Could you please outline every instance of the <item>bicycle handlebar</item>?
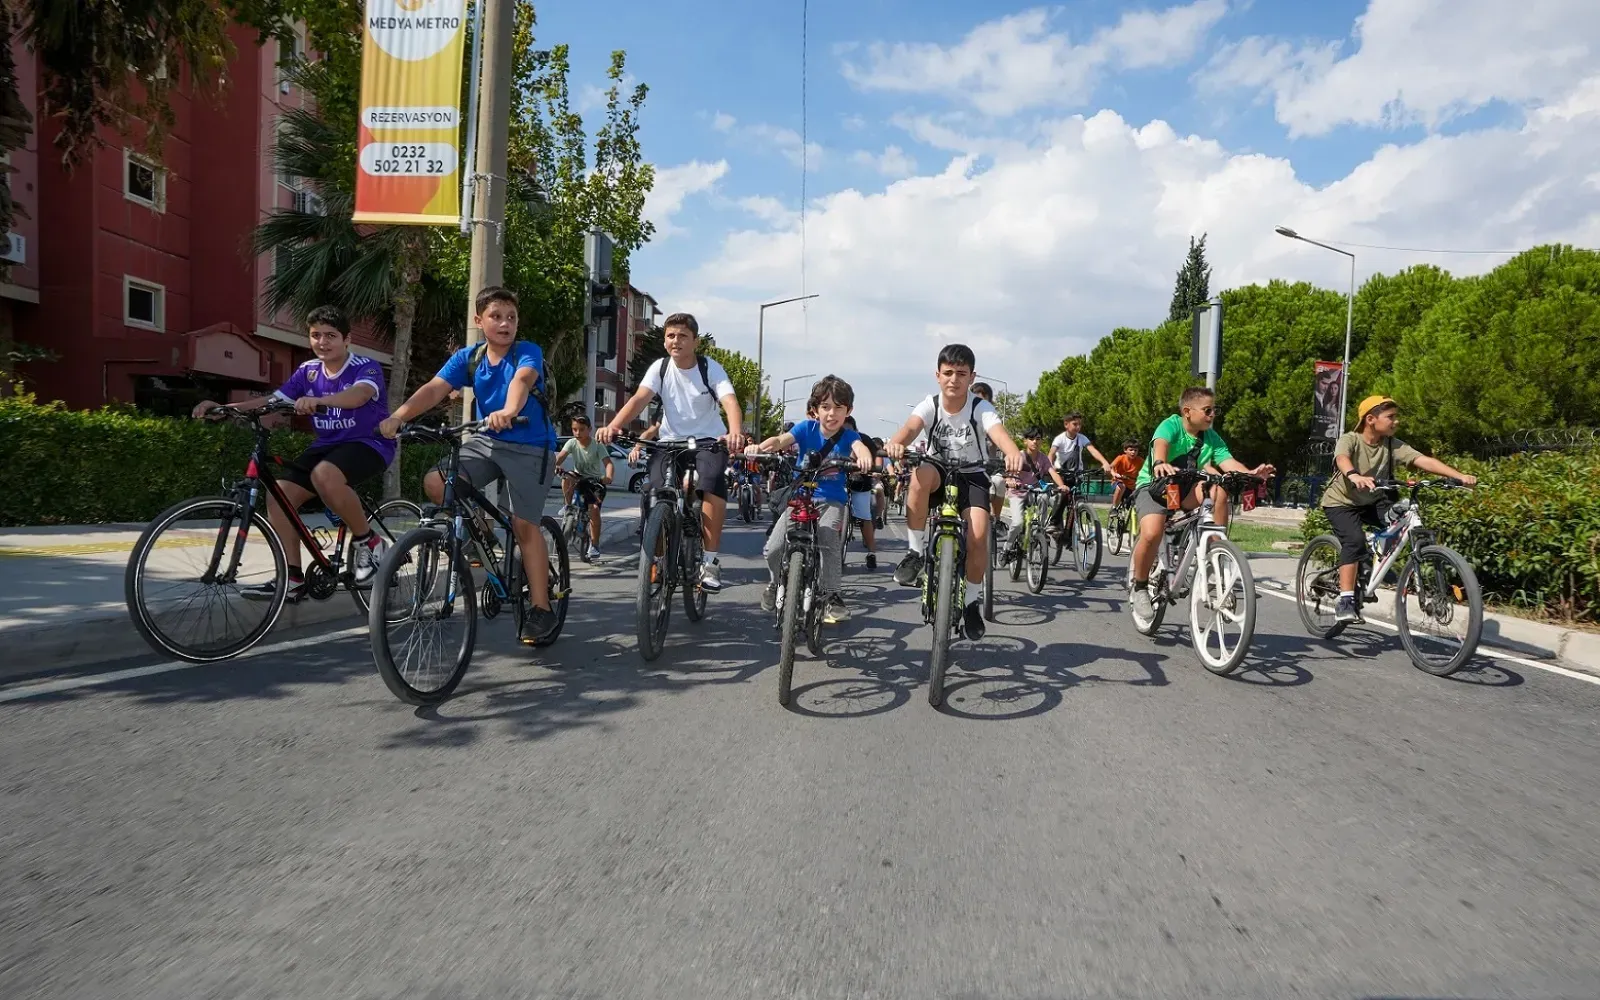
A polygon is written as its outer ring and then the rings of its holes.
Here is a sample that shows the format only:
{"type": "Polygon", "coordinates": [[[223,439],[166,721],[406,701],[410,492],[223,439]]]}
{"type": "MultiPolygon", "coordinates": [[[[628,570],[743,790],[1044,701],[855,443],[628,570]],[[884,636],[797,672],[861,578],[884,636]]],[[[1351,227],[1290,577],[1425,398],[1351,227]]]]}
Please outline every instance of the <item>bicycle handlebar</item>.
{"type": "Polygon", "coordinates": [[[270,399],[260,407],[246,409],[230,404],[221,404],[213,407],[206,411],[202,418],[215,420],[228,419],[237,419],[248,422],[256,422],[264,416],[279,413],[293,413],[296,405],[292,402],[270,399]]]}
{"type": "Polygon", "coordinates": [[[1152,490],[1162,488],[1169,482],[1193,484],[1203,484],[1209,487],[1222,487],[1230,493],[1235,494],[1250,485],[1257,484],[1264,481],[1263,477],[1247,472],[1226,472],[1219,475],[1201,470],[1190,469],[1163,476],[1153,478],[1144,488],[1152,490]]]}
{"type": "MultiPolygon", "coordinates": [[[[453,426],[441,427],[431,427],[415,424],[408,424],[399,429],[396,434],[396,439],[433,441],[442,442],[458,439],[468,433],[479,432],[487,426],[487,417],[453,426]]],[[[513,426],[526,426],[529,422],[526,416],[518,416],[512,420],[513,426]]]]}
{"type": "Polygon", "coordinates": [[[993,458],[979,462],[968,462],[958,463],[945,460],[926,452],[906,452],[901,460],[914,467],[924,464],[932,465],[946,476],[972,471],[982,471],[990,475],[1005,471],[1005,460],[993,458]]]}
{"type": "Polygon", "coordinates": [[[726,443],[720,438],[692,438],[677,440],[642,439],[634,435],[619,433],[612,438],[612,443],[622,446],[637,446],[662,451],[689,451],[698,450],[727,451],[726,443]]]}

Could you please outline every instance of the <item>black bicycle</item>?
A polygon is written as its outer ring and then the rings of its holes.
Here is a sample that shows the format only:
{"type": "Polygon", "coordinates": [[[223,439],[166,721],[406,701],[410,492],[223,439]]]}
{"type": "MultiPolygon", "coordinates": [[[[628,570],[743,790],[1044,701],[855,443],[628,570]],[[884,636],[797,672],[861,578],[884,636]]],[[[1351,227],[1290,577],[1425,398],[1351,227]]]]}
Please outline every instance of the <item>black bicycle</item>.
{"type": "MultiPolygon", "coordinates": [[[[949,646],[952,636],[965,638],[964,618],[959,612],[965,607],[967,536],[966,525],[959,506],[960,474],[981,471],[992,475],[1004,470],[1004,460],[999,458],[977,463],[951,463],[925,452],[907,452],[903,460],[912,468],[925,464],[932,466],[941,476],[941,486],[929,496],[929,511],[925,534],[922,577],[922,609],[925,623],[933,625],[929,678],[929,704],[937,708],[943,702],[944,680],[949,664],[949,646]]],[[[991,544],[991,561],[986,582],[992,580],[994,551],[991,544]]]]}
{"type": "Polygon", "coordinates": [[[1059,470],[1068,489],[1058,495],[1057,503],[1064,505],[1060,529],[1054,532],[1054,550],[1052,562],[1058,564],[1064,549],[1073,553],[1075,567],[1085,580],[1093,580],[1102,562],[1103,538],[1101,524],[1088,503],[1083,499],[1080,485],[1087,475],[1083,471],[1059,470]]]}
{"type": "Polygon", "coordinates": [[[607,486],[601,479],[581,475],[565,470],[559,470],[559,474],[573,483],[573,499],[563,506],[561,514],[561,532],[570,552],[574,549],[585,562],[592,562],[589,552],[588,538],[590,527],[592,509],[600,506],[600,498],[607,486]]]}
{"type": "Polygon", "coordinates": [[[672,598],[681,585],[685,612],[693,623],[704,619],[708,593],[701,587],[699,575],[704,553],[696,460],[697,452],[708,449],[725,453],[726,445],[719,439],[689,439],[677,441],[644,441],[619,436],[619,440],[639,444],[649,450],[666,454],[669,473],[666,484],[652,484],[651,508],[642,533],[636,598],[637,634],[640,652],[646,661],[654,661],[662,651],[670,618],[672,598]]]}
{"type": "MultiPolygon", "coordinates": [[[[125,569],[125,602],[136,629],[155,650],[197,664],[238,656],[255,645],[270,631],[282,612],[289,588],[284,544],[259,506],[269,493],[287,513],[312,561],[305,568],[306,595],[312,600],[327,601],[344,585],[363,614],[368,611],[368,590],[354,582],[353,534],[339,521],[336,535],[328,528],[309,528],[286,498],[270,466],[278,461],[269,450],[270,430],[260,423],[263,416],[294,411],[293,403],[272,402],[254,411],[221,405],[208,412],[215,418],[235,420],[254,429],[254,445],[243,478],[223,488],[226,495],[193,497],[172,505],[149,523],[134,546],[125,569]]],[[[420,521],[421,507],[398,498],[375,506],[361,499],[371,530],[390,543],[420,521]]]]}
{"type": "MultiPolygon", "coordinates": [[[[463,436],[485,429],[487,421],[479,420],[441,429],[409,424],[398,432],[398,439],[444,443],[449,449],[445,464],[443,504],[426,510],[422,523],[397,541],[378,570],[368,624],[374,662],[388,689],[409,704],[432,704],[447,699],[464,677],[474,651],[478,613],[489,621],[508,607],[519,633],[531,604],[522,556],[508,512],[486,498],[475,485],[459,477],[460,451],[463,436]],[[480,565],[485,578],[480,591],[473,575],[473,563],[480,565]],[[460,637],[451,639],[448,632],[459,625],[460,637]]],[[[566,619],[571,590],[568,555],[560,524],[548,515],[538,521],[548,553],[549,600],[557,624],[533,645],[544,648],[557,640],[566,619]]],[[[517,417],[516,424],[526,425],[527,417],[517,417]]]]}

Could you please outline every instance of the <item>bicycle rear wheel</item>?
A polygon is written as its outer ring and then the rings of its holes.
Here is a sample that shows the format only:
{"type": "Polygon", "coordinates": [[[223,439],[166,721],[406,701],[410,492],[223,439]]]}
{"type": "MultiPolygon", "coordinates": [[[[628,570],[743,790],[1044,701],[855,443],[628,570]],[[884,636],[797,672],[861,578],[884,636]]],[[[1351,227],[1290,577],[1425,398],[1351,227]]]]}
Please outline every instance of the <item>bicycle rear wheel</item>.
{"type": "Polygon", "coordinates": [[[708,594],[700,584],[699,576],[703,562],[704,548],[699,526],[697,523],[690,532],[684,535],[680,544],[680,551],[683,555],[682,574],[683,598],[685,613],[691,622],[699,622],[705,617],[708,600],[708,594]]]}
{"type": "Polygon", "coordinates": [[[636,593],[636,628],[640,652],[645,660],[652,661],[660,655],[670,619],[673,583],[671,574],[678,570],[673,562],[671,549],[675,543],[671,535],[677,528],[670,506],[659,502],[652,508],[643,532],[636,593]]]}
{"type": "MultiPolygon", "coordinates": [[[[545,539],[548,561],[548,590],[549,606],[558,619],[552,630],[533,643],[534,648],[549,646],[559,637],[567,617],[571,586],[569,552],[559,524],[550,515],[541,518],[540,529],[545,539]]],[[[523,591],[515,598],[517,611],[516,622],[519,633],[525,608],[529,606],[527,594],[523,591]]],[[[524,574],[519,561],[516,575],[520,578],[524,574]]]]}
{"type": "Polygon", "coordinates": [[[456,689],[468,669],[475,644],[477,621],[477,592],[465,553],[459,552],[450,566],[450,540],[447,531],[435,526],[422,526],[402,536],[375,576],[368,626],[374,663],[389,690],[402,701],[415,705],[440,703],[456,689]]]}
{"type": "MultiPolygon", "coordinates": [[[[379,536],[392,549],[399,538],[421,524],[422,510],[418,504],[404,499],[392,499],[378,506],[368,519],[370,531],[379,536]]],[[[346,586],[362,615],[366,615],[370,609],[370,587],[361,587],[354,585],[352,577],[346,586]]],[[[348,543],[344,564],[353,574],[354,568],[354,542],[353,537],[348,543]]]]}
{"type": "Polygon", "coordinates": [[[956,545],[954,539],[945,536],[938,543],[939,554],[934,587],[935,608],[930,666],[928,699],[931,706],[937,708],[943,703],[945,678],[949,661],[949,650],[952,627],[952,611],[955,600],[955,555],[956,545]]]}
{"type": "Polygon", "coordinates": [[[1436,676],[1448,676],[1463,668],[1475,652],[1481,636],[1483,609],[1481,588],[1473,569],[1459,553],[1443,545],[1431,545],[1421,548],[1402,571],[1396,585],[1396,622],[1404,649],[1416,667],[1436,676]]]}
{"type": "Polygon", "coordinates": [[[1336,537],[1330,534],[1316,536],[1305,547],[1298,562],[1296,574],[1296,602],[1301,620],[1308,633],[1324,639],[1331,639],[1344,631],[1347,623],[1337,621],[1335,614],[1339,591],[1338,569],[1340,557],[1340,546],[1336,537]]]}
{"type": "Polygon", "coordinates": [[[233,498],[195,497],[173,505],[149,523],[134,546],[125,570],[125,601],[136,629],[155,650],[195,664],[235,657],[253,646],[270,631],[281,613],[288,591],[287,566],[282,543],[262,513],[247,510],[233,498]],[[254,601],[246,596],[246,588],[273,585],[272,593],[254,601]],[[230,579],[229,568],[237,550],[239,562],[230,579]],[[263,544],[248,545],[252,530],[263,544]]]}

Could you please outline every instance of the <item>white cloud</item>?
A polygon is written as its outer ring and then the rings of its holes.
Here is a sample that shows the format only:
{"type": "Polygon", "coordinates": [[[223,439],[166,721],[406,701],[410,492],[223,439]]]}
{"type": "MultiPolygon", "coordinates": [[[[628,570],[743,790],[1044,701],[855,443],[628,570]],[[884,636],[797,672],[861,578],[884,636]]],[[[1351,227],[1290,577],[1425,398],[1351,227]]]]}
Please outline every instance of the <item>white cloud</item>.
{"type": "Polygon", "coordinates": [[[712,122],[712,127],[717,131],[725,133],[732,131],[738,120],[733,116],[719,111],[715,113],[712,122]]]}
{"type": "Polygon", "coordinates": [[[898,145],[889,145],[880,155],[863,150],[855,152],[851,158],[853,162],[869,167],[888,177],[897,178],[909,176],[916,171],[917,165],[914,159],[903,151],[898,145]]]}
{"type": "Polygon", "coordinates": [[[645,218],[654,223],[657,229],[656,239],[663,239],[680,230],[672,224],[672,219],[689,196],[711,189],[729,170],[726,160],[709,163],[696,160],[674,166],[656,169],[653,187],[647,195],[643,214],[645,218]]]}
{"type": "MultiPolygon", "coordinates": [[[[1043,123],[1035,140],[955,155],[937,172],[891,182],[882,192],[840,191],[812,201],[807,214],[806,291],[822,293],[805,312],[790,305],[766,313],[766,362],[773,377],[832,369],[856,385],[861,423],[880,434],[932,387],[933,359],[942,343],[961,340],[976,349],[981,371],[1023,392],[1065,355],[1085,351],[1117,325],[1147,326],[1162,319],[1190,234],[1206,233],[1217,288],[1282,277],[1343,288],[1343,258],[1273,234],[1280,223],[1317,238],[1371,243],[1469,248],[1527,246],[1546,241],[1600,245],[1600,190],[1587,182],[1600,162],[1600,80],[1600,74],[1530,112],[1524,124],[1384,146],[1342,179],[1319,188],[1302,181],[1289,160],[1234,151],[1206,138],[1178,135],[1163,121],[1134,126],[1111,111],[1043,123]]],[[[759,222],[725,236],[716,254],[672,287],[651,286],[673,308],[694,311],[722,344],[754,354],[756,304],[800,292],[800,235],[796,218],[772,201],[744,205],[759,222]]],[[[1457,273],[1487,270],[1501,257],[1409,255],[1357,250],[1360,275],[1431,261],[1457,273]]],[[[979,146],[952,130],[951,146],[979,146]]]]}
{"type": "Polygon", "coordinates": [[[1086,43],[1076,44],[1064,33],[1050,31],[1051,14],[1045,9],[1033,9],[980,24],[953,47],[927,43],[872,44],[866,48],[865,63],[844,62],[844,75],[861,89],[908,93],[933,93],[970,103],[987,114],[1008,115],[1030,107],[1079,105],[1088,100],[1101,71],[1118,68],[1141,68],[1178,63],[1192,56],[1211,27],[1226,13],[1226,0],[1196,0],[1157,12],[1141,10],[1125,13],[1116,25],[1098,31],[1086,43]]]}
{"type": "Polygon", "coordinates": [[[806,141],[803,147],[806,154],[802,158],[802,139],[798,132],[789,128],[760,123],[746,127],[743,131],[757,146],[777,151],[797,167],[803,164],[808,172],[818,171],[824,155],[824,148],[814,141],[806,141]]]}
{"type": "Polygon", "coordinates": [[[862,131],[866,126],[866,119],[862,116],[858,114],[853,114],[842,117],[841,121],[841,125],[846,131],[857,132],[862,131]]]}
{"type": "Polygon", "coordinates": [[[798,219],[798,212],[790,209],[777,199],[769,196],[751,196],[738,199],[736,204],[743,210],[770,226],[779,227],[787,227],[794,224],[798,219]]]}
{"type": "Polygon", "coordinates": [[[1338,42],[1296,45],[1284,40],[1250,36],[1221,50],[1197,79],[1209,91],[1237,88],[1258,90],[1273,101],[1276,117],[1294,136],[1322,134],[1344,124],[1391,127],[1418,125],[1433,127],[1498,100],[1524,106],[1546,101],[1570,89],[1600,62],[1600,5],[1590,0],[1537,0],[1520,4],[1499,0],[1373,0],[1355,23],[1351,53],[1338,42]]]}

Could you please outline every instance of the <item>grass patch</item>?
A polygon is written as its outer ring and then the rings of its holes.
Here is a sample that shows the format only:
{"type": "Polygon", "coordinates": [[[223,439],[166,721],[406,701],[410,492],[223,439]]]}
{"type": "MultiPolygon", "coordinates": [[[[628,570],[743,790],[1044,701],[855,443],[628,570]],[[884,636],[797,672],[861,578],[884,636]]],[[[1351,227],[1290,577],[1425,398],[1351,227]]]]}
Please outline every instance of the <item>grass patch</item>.
{"type": "Polygon", "coordinates": [[[1284,541],[1302,542],[1301,533],[1298,528],[1287,528],[1240,521],[1235,521],[1229,524],[1228,532],[1229,538],[1245,552],[1250,553],[1282,552],[1283,550],[1273,548],[1273,542],[1284,541]]]}

